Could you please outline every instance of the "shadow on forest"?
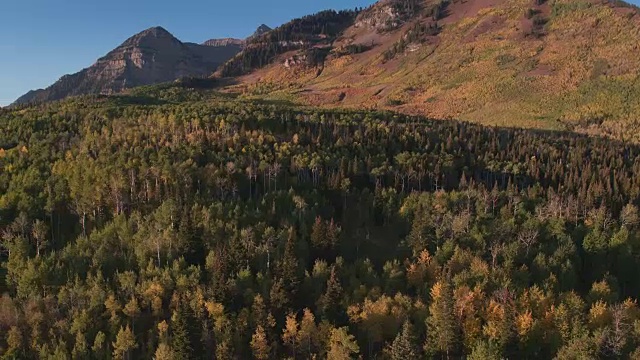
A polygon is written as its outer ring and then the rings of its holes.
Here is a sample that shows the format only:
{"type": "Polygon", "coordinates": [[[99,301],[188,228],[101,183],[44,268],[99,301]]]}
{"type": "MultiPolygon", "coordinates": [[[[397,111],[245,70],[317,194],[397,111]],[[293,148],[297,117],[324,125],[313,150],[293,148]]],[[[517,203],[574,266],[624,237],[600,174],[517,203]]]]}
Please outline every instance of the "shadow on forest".
{"type": "Polygon", "coordinates": [[[14,142],[10,142],[12,143],[3,143],[5,144],[0,143],[0,149],[7,151],[12,149],[18,146],[18,143],[14,142]]]}
{"type": "Polygon", "coordinates": [[[122,106],[127,105],[163,105],[168,103],[168,101],[151,96],[141,95],[112,95],[107,97],[114,105],[122,106]]]}

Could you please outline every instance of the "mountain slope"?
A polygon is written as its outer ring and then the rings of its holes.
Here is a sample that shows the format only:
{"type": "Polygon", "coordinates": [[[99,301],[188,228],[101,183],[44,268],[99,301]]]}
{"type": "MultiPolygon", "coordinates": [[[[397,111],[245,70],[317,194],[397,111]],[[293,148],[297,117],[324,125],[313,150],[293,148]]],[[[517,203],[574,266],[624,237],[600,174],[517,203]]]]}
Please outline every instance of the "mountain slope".
{"type": "Polygon", "coordinates": [[[247,39],[243,51],[221,66],[216,75],[224,77],[243,75],[277,60],[278,56],[290,51],[300,50],[309,55],[312,65],[324,61],[332,42],[346,29],[352,24],[357,13],[353,11],[339,11],[328,10],[293,20],[273,30],[268,30],[264,25],[259,28],[256,33],[247,39]]]}
{"type": "Polygon", "coordinates": [[[305,49],[285,49],[265,66],[255,67],[239,78],[243,85],[229,90],[293,100],[314,105],[385,108],[440,118],[456,118],[496,125],[564,129],[602,133],[623,139],[640,140],[640,134],[636,131],[640,110],[640,56],[640,17],[636,8],[625,5],[581,0],[554,0],[546,2],[530,0],[474,0],[447,2],[397,0],[382,1],[360,13],[352,24],[328,45],[326,58],[316,65],[297,60],[306,58],[305,49]]]}
{"type": "Polygon", "coordinates": [[[29,92],[17,100],[14,104],[22,104],[32,102],[41,102],[61,99],[68,96],[97,93],[104,94],[116,93],[128,88],[170,81],[183,77],[192,76],[206,76],[212,73],[219,65],[235,55],[243,48],[234,42],[222,42],[214,44],[202,45],[181,42],[166,30],[160,27],[155,27],[144,31],[128,39],[124,43],[101,58],[93,65],[75,74],[63,76],[60,80],[48,88],[29,92]]]}

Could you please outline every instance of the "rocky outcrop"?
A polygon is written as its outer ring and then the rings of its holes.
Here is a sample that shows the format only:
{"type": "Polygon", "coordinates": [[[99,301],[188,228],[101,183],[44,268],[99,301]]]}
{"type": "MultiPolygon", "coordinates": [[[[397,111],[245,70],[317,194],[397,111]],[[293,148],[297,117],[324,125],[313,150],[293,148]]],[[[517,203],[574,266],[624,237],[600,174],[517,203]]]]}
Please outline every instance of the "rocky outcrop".
{"type": "Polygon", "coordinates": [[[376,6],[360,14],[357,19],[354,25],[355,28],[372,28],[380,32],[392,30],[400,26],[402,22],[401,16],[394,8],[391,4],[381,4],[383,5],[376,6]]]}
{"type": "Polygon", "coordinates": [[[241,39],[229,38],[225,38],[221,39],[213,39],[205,41],[202,45],[212,47],[234,46],[236,46],[243,47],[245,42],[245,41],[241,39]]]}
{"type": "Polygon", "coordinates": [[[382,0],[360,13],[354,24],[354,28],[367,28],[374,29],[378,32],[386,32],[394,30],[402,26],[407,21],[413,17],[423,5],[421,1],[417,0],[382,0]]]}
{"type": "Polygon", "coordinates": [[[307,56],[303,54],[304,55],[297,55],[286,58],[283,64],[284,68],[291,68],[299,66],[306,65],[307,63],[307,56]]]}
{"type": "Polygon", "coordinates": [[[48,88],[29,92],[17,100],[14,104],[19,104],[57,100],[70,96],[88,94],[113,94],[128,88],[171,81],[184,77],[205,77],[213,73],[217,67],[241,51],[242,47],[230,39],[213,41],[208,46],[182,42],[162,27],[155,27],[146,30],[128,39],[121,45],[100,59],[90,67],[71,75],[66,75],[48,88]]]}

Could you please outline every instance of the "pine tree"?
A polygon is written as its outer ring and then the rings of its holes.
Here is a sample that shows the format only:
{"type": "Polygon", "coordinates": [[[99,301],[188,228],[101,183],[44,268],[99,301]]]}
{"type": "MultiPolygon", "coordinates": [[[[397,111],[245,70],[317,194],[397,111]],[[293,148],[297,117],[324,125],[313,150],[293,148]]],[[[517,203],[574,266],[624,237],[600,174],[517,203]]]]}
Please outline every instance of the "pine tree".
{"type": "Polygon", "coordinates": [[[421,359],[420,353],[417,344],[417,339],[414,333],[412,324],[408,320],[406,320],[400,333],[398,333],[392,344],[391,351],[391,356],[392,360],[416,360],[421,359]]]}
{"type": "Polygon", "coordinates": [[[100,359],[105,358],[106,354],[105,346],[106,340],[106,335],[101,331],[99,331],[96,335],[94,339],[94,342],[91,349],[92,350],[93,358],[100,359]]]}
{"type": "Polygon", "coordinates": [[[279,264],[279,274],[285,281],[287,288],[295,291],[299,281],[299,265],[298,257],[296,253],[296,235],[295,231],[292,227],[289,231],[288,237],[286,242],[283,257],[279,264]]]}
{"type": "Polygon", "coordinates": [[[20,358],[23,351],[23,344],[24,340],[23,336],[21,332],[17,327],[13,326],[6,334],[6,342],[8,346],[8,349],[6,353],[8,355],[15,358],[20,358]]]}
{"type": "Polygon", "coordinates": [[[493,344],[482,340],[479,340],[473,348],[471,353],[468,358],[468,360],[498,360],[502,359],[499,348],[493,344]]]}
{"type": "Polygon", "coordinates": [[[436,283],[432,288],[431,292],[432,302],[429,308],[429,316],[426,321],[428,336],[427,342],[424,349],[429,353],[434,351],[444,353],[448,360],[455,351],[458,339],[459,330],[454,316],[453,307],[453,293],[451,286],[447,280],[436,283]]]}
{"type": "Polygon", "coordinates": [[[313,224],[311,233],[310,238],[312,246],[317,250],[323,250],[326,246],[326,240],[327,230],[324,221],[320,217],[316,217],[315,223],[313,224]]]}
{"type": "Polygon", "coordinates": [[[348,333],[348,327],[342,327],[340,328],[331,330],[330,338],[328,346],[327,359],[330,360],[349,360],[353,358],[352,355],[358,355],[360,350],[358,345],[355,340],[354,336],[348,333]]]}
{"type": "Polygon", "coordinates": [[[171,319],[171,347],[173,350],[175,360],[186,360],[190,359],[193,352],[193,348],[191,344],[191,340],[189,334],[189,324],[184,312],[184,306],[180,306],[178,309],[173,315],[171,319]]]}
{"type": "Polygon", "coordinates": [[[326,229],[327,229],[327,237],[326,235],[327,241],[327,245],[326,245],[333,255],[333,252],[338,243],[340,233],[340,229],[335,223],[333,219],[330,219],[332,220],[328,222],[326,229]]]}
{"type": "Polygon", "coordinates": [[[79,360],[88,358],[88,348],[86,340],[85,334],[79,331],[76,335],[74,346],[72,350],[72,355],[73,359],[79,359],[79,360]]]}
{"type": "Polygon", "coordinates": [[[340,313],[340,302],[342,298],[342,287],[336,273],[336,267],[333,265],[329,279],[327,281],[327,287],[325,293],[319,298],[318,305],[323,315],[328,319],[333,321],[337,321],[340,313]]]}
{"type": "Polygon", "coordinates": [[[124,307],[122,311],[125,315],[130,318],[130,322],[133,330],[135,331],[135,322],[136,318],[140,315],[141,312],[139,304],[136,298],[132,296],[132,298],[124,307]]]}
{"type": "Polygon", "coordinates": [[[270,289],[269,298],[271,307],[274,313],[281,313],[279,312],[290,304],[291,294],[287,292],[286,287],[282,278],[278,278],[274,280],[274,281],[270,289]]]}
{"type": "Polygon", "coordinates": [[[175,355],[170,346],[165,343],[161,343],[156,350],[155,354],[154,355],[154,360],[172,360],[176,359],[175,355]]]}
{"type": "Polygon", "coordinates": [[[134,335],[130,327],[126,325],[126,329],[121,327],[116,337],[116,341],[112,344],[114,349],[113,352],[113,357],[118,360],[126,360],[130,358],[130,351],[137,348],[136,340],[134,335]]]}

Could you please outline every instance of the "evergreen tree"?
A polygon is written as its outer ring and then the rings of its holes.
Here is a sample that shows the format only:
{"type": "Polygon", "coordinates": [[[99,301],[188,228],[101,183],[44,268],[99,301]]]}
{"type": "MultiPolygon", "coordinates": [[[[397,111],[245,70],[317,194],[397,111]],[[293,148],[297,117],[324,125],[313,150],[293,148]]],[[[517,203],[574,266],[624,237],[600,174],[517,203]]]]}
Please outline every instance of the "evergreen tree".
{"type": "Polygon", "coordinates": [[[453,294],[450,283],[446,280],[435,283],[431,290],[432,303],[429,307],[429,316],[426,321],[428,338],[424,348],[427,353],[438,352],[444,353],[448,359],[455,354],[458,345],[459,333],[459,329],[454,316],[453,301],[453,294]]]}
{"type": "Polygon", "coordinates": [[[319,217],[317,217],[312,227],[310,238],[312,246],[317,250],[324,250],[328,244],[326,239],[327,235],[327,230],[325,222],[319,217]]]}
{"type": "Polygon", "coordinates": [[[188,360],[193,351],[190,341],[190,337],[187,330],[188,326],[184,314],[180,311],[176,311],[172,317],[171,326],[171,348],[173,349],[175,360],[188,360]]]}
{"type": "Polygon", "coordinates": [[[106,358],[104,357],[108,354],[106,354],[105,343],[106,345],[106,335],[101,331],[100,331],[96,334],[91,350],[92,350],[93,358],[98,359],[106,358]]]}
{"type": "Polygon", "coordinates": [[[407,320],[404,324],[401,331],[397,335],[392,344],[391,349],[391,356],[392,360],[417,360],[421,358],[418,346],[418,342],[413,330],[411,323],[407,320]]]}
{"type": "Polygon", "coordinates": [[[21,332],[18,328],[14,326],[7,332],[6,337],[6,341],[8,348],[6,353],[9,359],[11,357],[17,359],[24,355],[23,346],[24,339],[21,332]]]}
{"type": "Polygon", "coordinates": [[[127,360],[131,358],[130,353],[133,350],[137,348],[137,345],[135,337],[130,327],[126,325],[126,329],[121,327],[116,337],[116,341],[112,344],[113,346],[113,355],[114,359],[119,360],[127,360]]]}
{"type": "Polygon", "coordinates": [[[72,351],[72,355],[73,359],[77,359],[80,360],[84,359],[88,359],[88,347],[85,335],[84,333],[78,332],[76,335],[76,337],[72,351]]]}
{"type": "Polygon", "coordinates": [[[300,280],[299,272],[300,266],[296,252],[296,234],[294,229],[290,228],[285,246],[284,253],[281,260],[278,265],[278,272],[279,276],[282,280],[286,292],[290,297],[296,294],[300,280]]]}
{"type": "Polygon", "coordinates": [[[327,360],[348,360],[353,359],[353,357],[359,354],[359,347],[357,344],[353,335],[349,334],[347,327],[333,328],[330,333],[329,348],[327,354],[327,360]]]}
{"type": "Polygon", "coordinates": [[[496,346],[488,342],[480,340],[476,344],[472,350],[470,356],[469,354],[468,360],[501,360],[502,358],[499,347],[496,346]]]}
{"type": "Polygon", "coordinates": [[[342,296],[342,287],[338,278],[335,266],[333,266],[331,270],[330,276],[327,282],[325,293],[322,295],[318,301],[318,305],[323,315],[328,319],[334,321],[339,320],[341,310],[340,303],[342,296]]]}
{"type": "Polygon", "coordinates": [[[154,356],[154,360],[173,360],[177,358],[176,356],[170,347],[170,346],[164,343],[161,343],[156,350],[154,356]]]}

